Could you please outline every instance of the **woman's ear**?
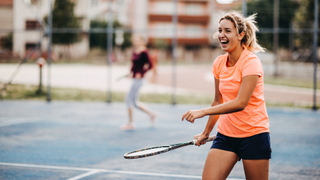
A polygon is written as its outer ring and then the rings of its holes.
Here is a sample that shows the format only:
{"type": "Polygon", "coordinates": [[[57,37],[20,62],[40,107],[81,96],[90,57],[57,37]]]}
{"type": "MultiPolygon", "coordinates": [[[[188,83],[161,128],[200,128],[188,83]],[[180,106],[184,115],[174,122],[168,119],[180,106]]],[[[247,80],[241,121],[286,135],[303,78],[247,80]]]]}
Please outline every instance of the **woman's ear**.
{"type": "Polygon", "coordinates": [[[243,38],[245,34],[245,32],[243,30],[238,36],[239,41],[241,41],[243,38]]]}

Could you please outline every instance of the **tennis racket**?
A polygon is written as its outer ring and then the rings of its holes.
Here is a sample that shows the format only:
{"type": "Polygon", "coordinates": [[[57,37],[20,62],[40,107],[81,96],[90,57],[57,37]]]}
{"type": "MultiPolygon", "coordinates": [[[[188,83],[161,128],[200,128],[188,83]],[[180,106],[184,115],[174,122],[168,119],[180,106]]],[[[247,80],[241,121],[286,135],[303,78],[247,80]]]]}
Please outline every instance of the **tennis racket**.
{"type": "Polygon", "coordinates": [[[128,78],[130,76],[127,74],[125,75],[123,75],[117,78],[116,81],[119,81],[125,78],[128,78]]]}
{"type": "MultiPolygon", "coordinates": [[[[146,157],[152,156],[163,153],[179,148],[184,147],[190,145],[195,145],[197,141],[198,140],[194,140],[190,141],[174,144],[163,146],[157,146],[143,149],[130,152],[124,154],[124,158],[129,159],[134,159],[146,157]]],[[[217,136],[212,136],[207,139],[201,142],[206,142],[213,141],[216,137],[217,136]]]]}

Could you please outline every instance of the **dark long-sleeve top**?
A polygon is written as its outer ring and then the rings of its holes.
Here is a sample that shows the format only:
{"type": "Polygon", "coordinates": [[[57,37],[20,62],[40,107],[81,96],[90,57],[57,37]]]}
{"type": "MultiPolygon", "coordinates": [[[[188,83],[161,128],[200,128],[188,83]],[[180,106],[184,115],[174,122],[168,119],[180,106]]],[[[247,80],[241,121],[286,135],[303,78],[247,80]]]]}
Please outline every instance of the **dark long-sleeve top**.
{"type": "Polygon", "coordinates": [[[136,74],[141,74],[142,79],[143,78],[145,73],[153,67],[151,66],[153,66],[148,54],[147,50],[145,50],[138,54],[134,52],[132,58],[132,64],[131,71],[133,74],[133,78],[137,77],[136,76],[136,74]]]}

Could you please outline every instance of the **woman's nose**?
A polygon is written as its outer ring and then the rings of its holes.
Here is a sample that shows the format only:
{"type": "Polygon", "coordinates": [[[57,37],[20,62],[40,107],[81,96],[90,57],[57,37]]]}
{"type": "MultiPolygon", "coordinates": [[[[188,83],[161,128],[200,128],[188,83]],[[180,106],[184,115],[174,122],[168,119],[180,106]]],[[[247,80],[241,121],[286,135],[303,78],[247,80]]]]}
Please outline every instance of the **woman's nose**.
{"type": "Polygon", "coordinates": [[[224,37],[226,35],[222,32],[219,32],[218,34],[218,38],[224,37]]]}

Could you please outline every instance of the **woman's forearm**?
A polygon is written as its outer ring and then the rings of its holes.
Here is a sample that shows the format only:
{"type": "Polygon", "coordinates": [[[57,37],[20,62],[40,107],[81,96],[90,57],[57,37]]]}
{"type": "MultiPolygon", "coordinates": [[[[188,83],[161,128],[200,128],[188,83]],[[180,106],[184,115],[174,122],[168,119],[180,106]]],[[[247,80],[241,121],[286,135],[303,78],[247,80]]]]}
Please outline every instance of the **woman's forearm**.
{"type": "Polygon", "coordinates": [[[205,115],[216,115],[232,113],[236,112],[241,111],[245,108],[245,105],[243,105],[236,100],[238,99],[233,100],[222,104],[221,104],[211,107],[203,109],[205,115]]]}
{"type": "MultiPolygon", "coordinates": [[[[209,136],[212,131],[212,130],[214,127],[220,116],[218,115],[210,115],[207,122],[205,129],[204,128],[203,134],[206,134],[204,135],[209,136]]],[[[211,106],[212,107],[214,107],[222,103],[218,100],[216,100],[220,98],[217,97],[216,98],[213,102],[211,106]]]]}
{"type": "Polygon", "coordinates": [[[213,129],[215,125],[219,118],[219,115],[213,115],[209,116],[206,126],[203,132],[204,135],[209,136],[213,129]]]}

